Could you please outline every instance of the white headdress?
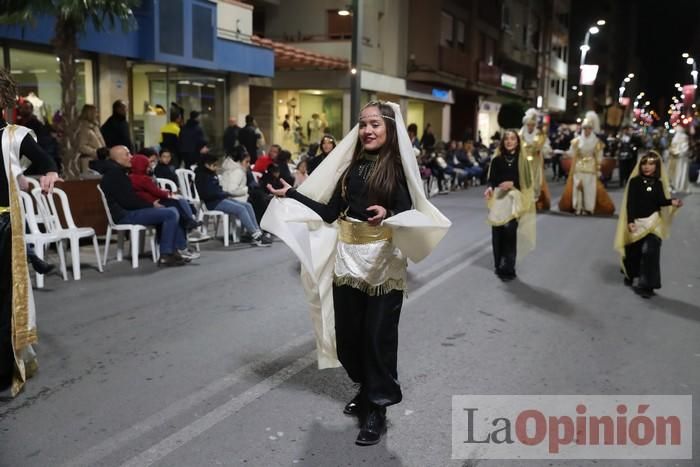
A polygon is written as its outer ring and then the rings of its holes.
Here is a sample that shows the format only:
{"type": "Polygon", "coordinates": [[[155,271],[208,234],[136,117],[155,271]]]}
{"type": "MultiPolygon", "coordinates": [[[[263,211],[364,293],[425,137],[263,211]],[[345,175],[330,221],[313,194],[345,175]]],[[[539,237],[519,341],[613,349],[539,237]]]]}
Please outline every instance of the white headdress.
{"type": "Polygon", "coordinates": [[[523,125],[527,125],[530,122],[537,123],[538,113],[538,111],[534,108],[529,108],[525,113],[525,114],[522,120],[523,125]]]}
{"type": "MultiPolygon", "coordinates": [[[[261,222],[261,227],[282,239],[293,251],[302,264],[301,278],[309,304],[316,335],[318,364],[320,369],[340,366],[336,354],[332,284],[335,254],[338,234],[335,223],[331,225],[325,223],[314,211],[295,200],[284,198],[275,198],[270,203],[261,222]]],[[[420,261],[430,253],[445,235],[451,223],[426,197],[424,191],[412,143],[408,135],[399,106],[393,103],[387,103],[394,111],[401,161],[413,208],[386,219],[382,224],[393,228],[393,243],[403,254],[414,262],[420,261]]],[[[351,162],[359,137],[359,125],[356,125],[297,190],[317,202],[328,202],[336,188],[338,182],[351,162]]]]}
{"type": "Polygon", "coordinates": [[[592,128],[594,133],[599,133],[601,128],[600,127],[600,123],[598,115],[593,111],[587,111],[584,119],[582,123],[582,128],[588,127],[592,128]]]}

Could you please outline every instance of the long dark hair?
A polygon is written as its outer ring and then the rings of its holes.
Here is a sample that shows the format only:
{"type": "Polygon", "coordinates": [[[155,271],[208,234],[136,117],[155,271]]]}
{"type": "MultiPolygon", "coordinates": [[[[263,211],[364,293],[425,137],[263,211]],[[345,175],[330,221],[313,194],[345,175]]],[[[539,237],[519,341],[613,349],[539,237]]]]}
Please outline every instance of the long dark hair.
{"type": "MultiPolygon", "coordinates": [[[[385,144],[380,149],[376,164],[367,182],[367,191],[369,204],[378,204],[388,209],[398,185],[403,183],[404,177],[394,113],[392,107],[382,101],[371,101],[364,106],[362,110],[371,107],[377,107],[385,123],[387,136],[385,144]]],[[[363,157],[363,145],[358,138],[350,165],[341,178],[342,192],[346,192],[346,179],[348,174],[352,169],[363,157]]]]}
{"type": "Polygon", "coordinates": [[[519,133],[514,129],[506,129],[503,133],[498,148],[498,154],[505,154],[510,152],[505,148],[505,141],[506,137],[509,133],[513,133],[516,137],[518,142],[514,152],[516,155],[520,153],[521,145],[521,141],[519,133]]]}

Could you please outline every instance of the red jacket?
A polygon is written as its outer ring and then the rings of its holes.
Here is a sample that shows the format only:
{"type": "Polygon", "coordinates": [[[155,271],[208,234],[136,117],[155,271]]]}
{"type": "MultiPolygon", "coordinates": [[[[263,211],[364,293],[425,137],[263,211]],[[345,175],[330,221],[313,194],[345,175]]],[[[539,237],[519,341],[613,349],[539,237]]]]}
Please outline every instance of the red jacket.
{"type": "Polygon", "coordinates": [[[132,160],[132,168],[129,176],[136,195],[148,203],[152,204],[157,200],[166,199],[170,197],[170,192],[159,189],[151,176],[147,175],[149,164],[149,160],[146,156],[140,155],[135,155],[132,160]]]}
{"type": "Polygon", "coordinates": [[[252,169],[252,171],[261,173],[265,173],[270,165],[274,162],[270,156],[266,154],[262,154],[262,155],[258,157],[252,169]]]}

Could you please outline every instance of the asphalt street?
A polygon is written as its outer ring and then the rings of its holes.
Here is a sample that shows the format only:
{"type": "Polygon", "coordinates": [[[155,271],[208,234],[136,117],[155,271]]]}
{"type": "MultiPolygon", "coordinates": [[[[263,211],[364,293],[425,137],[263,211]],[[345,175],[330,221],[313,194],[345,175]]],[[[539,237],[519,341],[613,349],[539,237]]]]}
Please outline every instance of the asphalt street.
{"type": "MultiPolygon", "coordinates": [[[[613,242],[616,218],[580,218],[555,212],[538,215],[538,248],[518,264],[518,280],[503,284],[493,275],[489,228],[480,186],[432,199],[454,223],[446,238],[426,261],[409,266],[410,288],[401,316],[399,369],[405,401],[388,409],[389,431],[379,446],[355,447],[356,422],[340,412],[355,391],[342,369],[316,370],[311,325],[298,275],[299,265],[289,249],[279,242],[266,249],[240,244],[225,249],[218,239],[202,246],[202,259],[184,268],[158,269],[144,256],[138,271],[112,260],[102,275],[85,258],[82,281],[63,282],[57,274],[47,278],[45,289],[35,291],[38,313],[40,371],[18,398],[0,400],[0,466],[293,466],[453,466],[457,467],[564,466],[700,466],[700,423],[694,422],[694,460],[591,460],[547,461],[471,460],[451,458],[451,403],[453,395],[552,394],[700,394],[700,195],[690,195],[675,221],[671,239],[662,246],[662,288],[654,299],[644,300],[623,285],[613,242]]],[[[560,182],[552,185],[554,205],[563,187],[560,182]]],[[[621,190],[610,191],[619,207],[621,190]]]]}

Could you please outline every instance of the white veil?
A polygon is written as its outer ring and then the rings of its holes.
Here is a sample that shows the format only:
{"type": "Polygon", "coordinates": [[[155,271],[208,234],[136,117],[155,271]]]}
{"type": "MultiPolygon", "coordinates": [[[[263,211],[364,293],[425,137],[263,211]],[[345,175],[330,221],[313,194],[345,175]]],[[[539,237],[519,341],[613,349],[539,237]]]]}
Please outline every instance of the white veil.
{"type": "MultiPolygon", "coordinates": [[[[289,246],[301,262],[301,278],[306,294],[316,335],[319,368],[340,367],[336,353],[332,285],[337,236],[336,224],[326,224],[314,211],[293,199],[276,198],[271,201],[261,223],[261,227],[277,236],[289,246]]],[[[406,181],[414,209],[400,213],[385,220],[382,224],[393,228],[393,243],[403,254],[414,262],[419,262],[429,254],[445,235],[451,223],[425,196],[415,154],[404,123],[400,107],[393,103],[387,103],[394,111],[400,153],[406,181]]],[[[325,203],[329,201],[342,175],[350,163],[358,140],[359,130],[357,124],[326,158],[298,188],[299,192],[316,201],[325,203]]]]}

